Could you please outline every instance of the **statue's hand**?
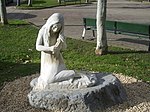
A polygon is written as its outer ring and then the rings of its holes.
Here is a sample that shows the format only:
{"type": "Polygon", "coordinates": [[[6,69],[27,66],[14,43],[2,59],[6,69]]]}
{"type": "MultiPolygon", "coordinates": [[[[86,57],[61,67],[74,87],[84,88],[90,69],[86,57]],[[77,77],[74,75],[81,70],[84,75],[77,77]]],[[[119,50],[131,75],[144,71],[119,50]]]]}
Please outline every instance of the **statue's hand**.
{"type": "Polygon", "coordinates": [[[55,54],[58,50],[59,49],[55,46],[51,46],[50,48],[52,52],[52,54],[55,54]]]}

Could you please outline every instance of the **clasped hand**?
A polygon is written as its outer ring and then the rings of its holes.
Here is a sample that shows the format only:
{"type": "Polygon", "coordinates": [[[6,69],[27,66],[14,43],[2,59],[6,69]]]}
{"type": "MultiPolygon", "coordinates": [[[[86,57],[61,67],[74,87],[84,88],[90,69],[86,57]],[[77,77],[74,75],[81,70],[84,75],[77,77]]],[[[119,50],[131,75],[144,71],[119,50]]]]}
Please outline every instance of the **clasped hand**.
{"type": "Polygon", "coordinates": [[[55,45],[50,47],[51,49],[52,54],[54,54],[58,51],[58,47],[56,47],[55,45]]]}

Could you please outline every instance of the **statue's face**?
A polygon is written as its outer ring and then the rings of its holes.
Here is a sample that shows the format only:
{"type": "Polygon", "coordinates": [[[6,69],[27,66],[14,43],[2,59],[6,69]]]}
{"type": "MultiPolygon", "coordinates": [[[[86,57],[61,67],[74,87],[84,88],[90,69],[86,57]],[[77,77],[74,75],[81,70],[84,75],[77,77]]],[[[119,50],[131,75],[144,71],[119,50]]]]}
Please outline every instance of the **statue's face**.
{"type": "Polygon", "coordinates": [[[53,27],[51,28],[52,32],[57,33],[55,32],[59,32],[61,28],[61,24],[59,23],[57,23],[51,26],[53,27]]]}

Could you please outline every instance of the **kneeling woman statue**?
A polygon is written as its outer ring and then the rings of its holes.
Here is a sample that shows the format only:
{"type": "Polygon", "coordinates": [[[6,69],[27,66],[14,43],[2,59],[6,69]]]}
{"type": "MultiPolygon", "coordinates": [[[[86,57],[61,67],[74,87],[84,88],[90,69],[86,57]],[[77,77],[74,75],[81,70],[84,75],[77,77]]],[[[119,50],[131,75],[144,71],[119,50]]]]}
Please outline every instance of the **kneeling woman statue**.
{"type": "Polygon", "coordinates": [[[66,48],[66,39],[64,35],[64,20],[63,15],[62,15],[58,13],[55,13],[49,17],[45,25],[40,29],[36,42],[36,49],[41,52],[41,63],[40,76],[35,80],[30,83],[35,89],[41,90],[46,88],[49,84],[56,83],[63,84],[61,85],[68,83],[66,84],[79,85],[76,87],[80,88],[82,86],[90,86],[95,84],[96,82],[96,77],[92,76],[93,75],[88,76],[87,73],[77,73],[73,70],[67,70],[64,63],[63,58],[60,51],[66,48]]]}

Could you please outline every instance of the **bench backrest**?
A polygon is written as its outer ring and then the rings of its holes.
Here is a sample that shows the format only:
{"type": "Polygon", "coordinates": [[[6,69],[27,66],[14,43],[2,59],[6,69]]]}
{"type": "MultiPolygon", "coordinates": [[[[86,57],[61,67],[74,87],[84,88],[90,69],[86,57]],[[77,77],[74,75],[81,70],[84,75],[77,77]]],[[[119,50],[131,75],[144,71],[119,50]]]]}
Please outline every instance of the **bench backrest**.
{"type": "Polygon", "coordinates": [[[116,30],[116,21],[106,21],[105,24],[106,30],[112,30],[112,31],[116,30]]]}
{"type": "Polygon", "coordinates": [[[96,28],[96,19],[92,18],[83,18],[83,22],[85,27],[92,27],[96,28]]]}
{"type": "Polygon", "coordinates": [[[141,24],[129,23],[121,22],[117,22],[117,30],[120,31],[130,33],[138,34],[145,35],[149,35],[150,31],[149,33],[149,25],[141,24]]]}
{"type": "MultiPolygon", "coordinates": [[[[108,19],[105,23],[106,30],[110,30],[115,32],[118,31],[121,33],[122,32],[128,33],[137,34],[148,36],[150,37],[150,25],[142,24],[128,23],[124,22],[112,21],[108,21],[108,19]]],[[[92,18],[83,18],[85,28],[88,27],[94,27],[96,30],[96,19],[92,18]]]]}
{"type": "MultiPolygon", "coordinates": [[[[91,27],[96,28],[96,19],[92,18],[83,18],[85,28],[86,27],[91,27]]],[[[115,25],[115,21],[106,21],[105,25],[107,30],[115,30],[115,26],[113,25],[115,25]]]]}

